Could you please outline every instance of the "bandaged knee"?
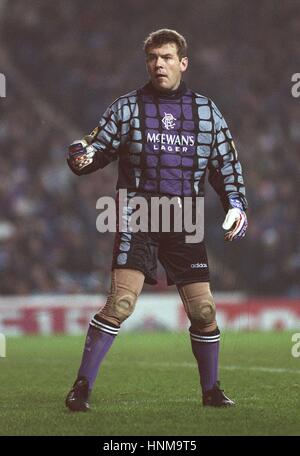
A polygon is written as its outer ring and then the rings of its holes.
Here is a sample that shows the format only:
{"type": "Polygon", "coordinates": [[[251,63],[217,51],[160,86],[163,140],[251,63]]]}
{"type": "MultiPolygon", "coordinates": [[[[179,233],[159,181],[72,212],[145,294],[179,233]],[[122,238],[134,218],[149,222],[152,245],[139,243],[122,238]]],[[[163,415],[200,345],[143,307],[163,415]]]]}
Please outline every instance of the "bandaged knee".
{"type": "Polygon", "coordinates": [[[191,329],[195,331],[213,331],[216,327],[216,308],[210,289],[209,282],[198,282],[185,285],[178,288],[184,307],[191,324],[191,329]]]}
{"type": "Polygon", "coordinates": [[[116,326],[119,326],[133,313],[137,299],[142,289],[144,280],[144,276],[142,272],[136,270],[124,269],[116,269],[112,271],[111,290],[104,307],[98,312],[98,316],[110,323],[116,326]]]}

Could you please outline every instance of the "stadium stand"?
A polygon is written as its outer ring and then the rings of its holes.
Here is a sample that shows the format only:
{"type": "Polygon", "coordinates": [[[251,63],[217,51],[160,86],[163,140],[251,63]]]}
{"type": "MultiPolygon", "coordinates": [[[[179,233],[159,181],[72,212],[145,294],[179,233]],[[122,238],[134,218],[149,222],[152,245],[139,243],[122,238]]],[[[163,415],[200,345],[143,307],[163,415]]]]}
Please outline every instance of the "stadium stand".
{"type": "MultiPolygon", "coordinates": [[[[214,290],[241,290],[253,295],[273,295],[300,296],[300,216],[298,203],[300,129],[299,124],[299,101],[291,96],[291,75],[299,70],[300,52],[298,37],[300,26],[299,4],[293,1],[246,2],[241,9],[237,1],[224,2],[206,1],[188,7],[179,0],[165,1],[158,20],[151,1],[128,0],[125,9],[119,8],[119,1],[92,2],[88,9],[84,0],[43,2],[15,0],[1,3],[1,70],[7,77],[7,97],[1,100],[0,144],[2,157],[0,171],[0,286],[2,295],[48,293],[104,293],[109,285],[113,234],[101,234],[96,231],[96,200],[101,196],[115,194],[112,182],[116,182],[116,167],[112,165],[90,176],[78,178],[72,175],[65,162],[66,148],[71,141],[92,130],[106,107],[117,97],[144,83],[146,76],[143,63],[142,40],[147,33],[162,26],[176,28],[186,36],[190,45],[191,68],[186,78],[190,86],[213,99],[221,109],[232,131],[244,171],[249,203],[249,229],[244,242],[225,246],[221,226],[223,214],[218,200],[210,189],[206,194],[206,234],[214,290]],[[132,27],[142,15],[143,27],[132,27]]],[[[163,271],[159,270],[159,288],[167,292],[163,271]]]]}

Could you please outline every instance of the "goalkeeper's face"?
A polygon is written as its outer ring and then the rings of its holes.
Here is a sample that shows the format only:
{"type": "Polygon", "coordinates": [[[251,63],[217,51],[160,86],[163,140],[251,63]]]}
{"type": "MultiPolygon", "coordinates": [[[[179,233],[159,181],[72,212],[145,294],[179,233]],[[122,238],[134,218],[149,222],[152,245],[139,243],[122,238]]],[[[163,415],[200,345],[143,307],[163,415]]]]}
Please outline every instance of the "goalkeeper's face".
{"type": "Polygon", "coordinates": [[[167,90],[173,90],[177,89],[180,83],[183,72],[187,69],[188,63],[187,57],[184,57],[180,60],[178,55],[176,43],[168,43],[156,48],[151,48],[147,51],[146,60],[147,69],[152,83],[155,88],[162,91],[167,90]]]}

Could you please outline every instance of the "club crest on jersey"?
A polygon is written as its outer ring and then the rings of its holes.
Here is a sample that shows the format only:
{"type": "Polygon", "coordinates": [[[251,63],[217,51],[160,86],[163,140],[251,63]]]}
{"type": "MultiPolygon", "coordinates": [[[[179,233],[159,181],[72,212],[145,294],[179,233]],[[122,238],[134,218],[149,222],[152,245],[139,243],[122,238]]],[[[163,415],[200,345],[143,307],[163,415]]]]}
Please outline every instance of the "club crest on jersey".
{"type": "Polygon", "coordinates": [[[163,113],[165,114],[162,120],[164,126],[166,130],[174,129],[176,125],[175,123],[176,119],[171,113],[163,113]]]}

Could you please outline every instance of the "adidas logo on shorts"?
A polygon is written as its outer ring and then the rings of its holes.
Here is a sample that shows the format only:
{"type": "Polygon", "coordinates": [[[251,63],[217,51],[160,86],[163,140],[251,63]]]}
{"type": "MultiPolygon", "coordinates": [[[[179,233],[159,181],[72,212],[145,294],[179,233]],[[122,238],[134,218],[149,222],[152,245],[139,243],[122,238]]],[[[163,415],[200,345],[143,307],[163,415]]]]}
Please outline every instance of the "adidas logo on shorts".
{"type": "Polygon", "coordinates": [[[196,264],[191,264],[191,268],[205,268],[209,267],[207,265],[207,263],[194,263],[196,264]]]}

